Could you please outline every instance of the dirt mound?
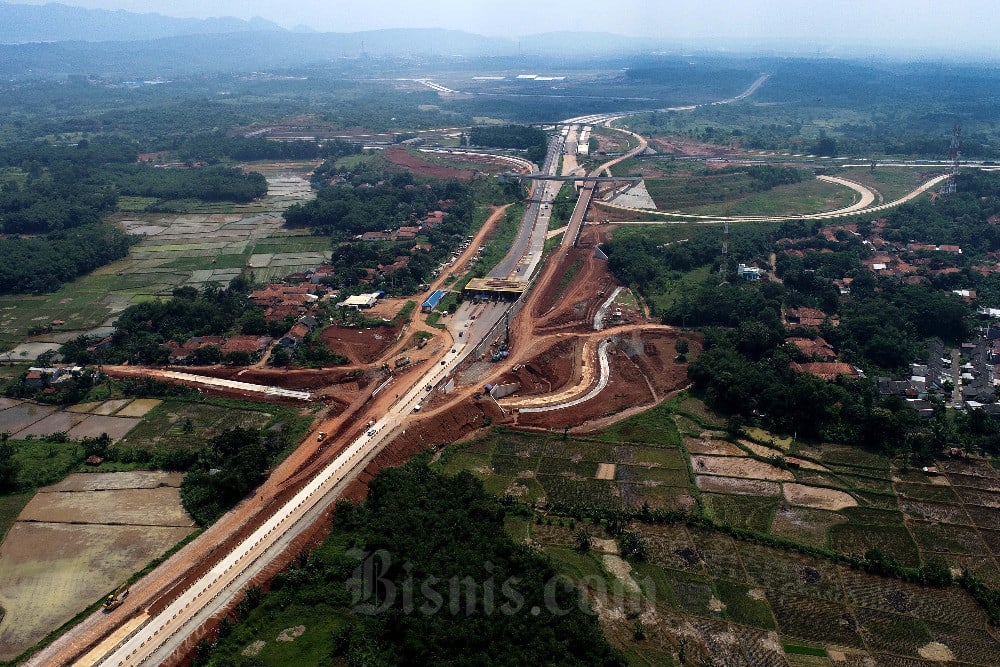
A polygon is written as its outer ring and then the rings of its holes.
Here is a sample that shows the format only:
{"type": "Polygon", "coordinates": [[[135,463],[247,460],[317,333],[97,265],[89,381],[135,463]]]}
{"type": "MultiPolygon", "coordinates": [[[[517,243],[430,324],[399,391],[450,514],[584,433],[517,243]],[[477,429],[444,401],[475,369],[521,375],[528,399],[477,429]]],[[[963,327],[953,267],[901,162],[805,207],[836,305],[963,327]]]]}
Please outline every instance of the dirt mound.
{"type": "Polygon", "coordinates": [[[335,384],[357,380],[348,369],[331,368],[327,369],[287,369],[208,366],[204,367],[177,368],[177,370],[194,374],[261,385],[276,386],[293,390],[310,390],[335,384]]]}
{"type": "Polygon", "coordinates": [[[592,250],[583,248],[573,248],[560,257],[554,275],[563,278],[549,281],[535,299],[532,309],[533,316],[537,318],[535,325],[538,332],[570,331],[575,329],[592,332],[594,315],[618,283],[608,271],[607,263],[595,258],[592,250]]]}
{"type": "Polygon", "coordinates": [[[582,341],[578,339],[563,339],[538,353],[527,362],[516,366],[502,376],[497,384],[516,383],[522,384],[518,395],[527,395],[551,393],[568,384],[573,378],[576,371],[575,361],[581,355],[582,341]]]}
{"type": "MultiPolygon", "coordinates": [[[[614,351],[609,356],[611,380],[606,388],[594,398],[572,407],[544,412],[520,413],[517,418],[518,425],[561,429],[568,425],[572,427],[578,426],[590,420],[614,414],[639,405],[652,405],[654,399],[646,379],[633,361],[625,354],[620,351],[614,351]]],[[[565,364],[570,365],[577,363],[575,359],[567,358],[565,364]]]]}
{"type": "Polygon", "coordinates": [[[441,179],[471,180],[476,171],[451,167],[432,163],[410,153],[405,148],[396,146],[385,150],[383,155],[391,162],[419,176],[441,179]]]}

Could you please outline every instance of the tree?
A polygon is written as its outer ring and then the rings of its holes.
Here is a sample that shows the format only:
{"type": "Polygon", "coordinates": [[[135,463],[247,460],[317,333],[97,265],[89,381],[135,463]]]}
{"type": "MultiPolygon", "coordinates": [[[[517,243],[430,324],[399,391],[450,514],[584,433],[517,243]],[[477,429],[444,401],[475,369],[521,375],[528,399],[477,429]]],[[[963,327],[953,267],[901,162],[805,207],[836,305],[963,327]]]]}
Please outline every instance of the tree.
{"type": "Polygon", "coordinates": [[[19,468],[17,462],[13,459],[16,452],[14,445],[10,442],[8,433],[0,433],[0,493],[8,493],[16,490],[16,481],[19,468]]]}

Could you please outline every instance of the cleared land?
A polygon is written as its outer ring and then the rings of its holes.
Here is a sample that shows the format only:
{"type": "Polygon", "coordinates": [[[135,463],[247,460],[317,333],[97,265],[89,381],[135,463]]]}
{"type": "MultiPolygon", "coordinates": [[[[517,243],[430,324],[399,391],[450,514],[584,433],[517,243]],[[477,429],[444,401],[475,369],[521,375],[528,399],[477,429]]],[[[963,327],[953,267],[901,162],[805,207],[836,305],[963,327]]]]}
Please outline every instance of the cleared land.
{"type": "Polygon", "coordinates": [[[0,622],[0,659],[11,659],[121,583],[138,570],[188,535],[193,529],[193,522],[180,505],[178,473],[124,473],[76,474],[36,494],[26,506],[0,546],[0,604],[7,613],[0,622]]]}

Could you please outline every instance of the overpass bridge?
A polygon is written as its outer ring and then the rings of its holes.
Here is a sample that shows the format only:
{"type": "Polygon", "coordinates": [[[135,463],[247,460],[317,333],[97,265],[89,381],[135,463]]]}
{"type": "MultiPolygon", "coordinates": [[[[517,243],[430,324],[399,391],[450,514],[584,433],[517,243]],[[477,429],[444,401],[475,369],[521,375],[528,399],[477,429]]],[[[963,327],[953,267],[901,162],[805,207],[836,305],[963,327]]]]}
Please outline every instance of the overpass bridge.
{"type": "Polygon", "coordinates": [[[496,176],[501,180],[511,180],[516,179],[521,180],[575,182],[602,183],[602,182],[619,183],[637,183],[642,181],[642,177],[632,176],[562,176],[550,175],[543,173],[520,174],[515,172],[510,172],[496,176]]]}

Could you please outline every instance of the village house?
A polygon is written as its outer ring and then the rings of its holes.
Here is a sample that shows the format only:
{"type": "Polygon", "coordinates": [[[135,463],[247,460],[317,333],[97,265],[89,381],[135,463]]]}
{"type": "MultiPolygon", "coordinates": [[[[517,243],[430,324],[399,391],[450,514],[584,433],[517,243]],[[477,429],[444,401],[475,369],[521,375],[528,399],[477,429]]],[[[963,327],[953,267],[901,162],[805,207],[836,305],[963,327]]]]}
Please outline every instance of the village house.
{"type": "Polygon", "coordinates": [[[836,358],[836,354],[832,346],[821,337],[813,339],[798,337],[786,338],[786,342],[792,344],[804,355],[822,361],[831,361],[836,358]]]}
{"type": "Polygon", "coordinates": [[[858,368],[849,364],[841,362],[813,362],[803,363],[791,362],[790,367],[796,372],[812,374],[827,381],[832,381],[842,376],[853,378],[865,377],[864,373],[858,368]]]}

